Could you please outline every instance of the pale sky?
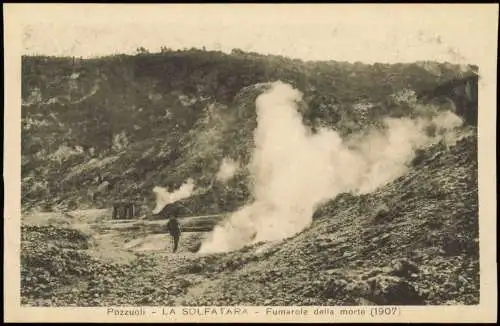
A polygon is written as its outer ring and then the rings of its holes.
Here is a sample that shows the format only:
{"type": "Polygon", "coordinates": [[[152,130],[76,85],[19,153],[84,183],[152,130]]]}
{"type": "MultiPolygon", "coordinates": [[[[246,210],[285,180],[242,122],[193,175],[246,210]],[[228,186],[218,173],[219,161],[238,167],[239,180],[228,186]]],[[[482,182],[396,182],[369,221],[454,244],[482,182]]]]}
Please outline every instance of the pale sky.
{"type": "Polygon", "coordinates": [[[496,43],[485,37],[484,30],[496,30],[498,6],[493,4],[485,5],[441,5],[405,4],[393,5],[359,4],[355,5],[325,4],[259,4],[213,4],[209,5],[195,4],[92,5],[74,4],[42,4],[11,5],[13,15],[19,14],[19,22],[23,25],[22,46],[24,54],[39,54],[89,57],[120,53],[134,53],[138,47],[142,46],[155,53],[163,46],[175,49],[205,46],[207,50],[220,50],[227,52],[234,48],[262,53],[278,54],[306,60],[325,60],[373,62],[407,62],[421,60],[446,61],[454,63],[478,63],[484,51],[496,51],[496,43]]]}

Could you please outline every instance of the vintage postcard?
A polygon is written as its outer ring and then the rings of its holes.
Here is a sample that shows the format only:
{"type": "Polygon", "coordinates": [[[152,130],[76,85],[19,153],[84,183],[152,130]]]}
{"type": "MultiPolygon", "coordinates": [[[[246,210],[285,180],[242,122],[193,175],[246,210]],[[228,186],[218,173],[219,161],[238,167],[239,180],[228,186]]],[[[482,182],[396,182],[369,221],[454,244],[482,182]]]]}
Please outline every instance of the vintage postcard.
{"type": "Polygon", "coordinates": [[[5,4],[4,8],[5,120],[4,295],[5,321],[16,322],[327,322],[493,322],[497,319],[495,141],[498,4],[189,4],[5,4]]]}

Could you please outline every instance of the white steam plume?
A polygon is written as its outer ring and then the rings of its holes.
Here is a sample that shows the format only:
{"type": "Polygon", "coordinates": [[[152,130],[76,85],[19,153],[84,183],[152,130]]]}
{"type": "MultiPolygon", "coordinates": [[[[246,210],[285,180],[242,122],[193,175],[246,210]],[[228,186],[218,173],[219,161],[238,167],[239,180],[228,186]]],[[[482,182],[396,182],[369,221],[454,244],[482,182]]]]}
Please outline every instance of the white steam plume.
{"type": "Polygon", "coordinates": [[[189,197],[193,194],[194,190],[194,182],[192,179],[188,179],[185,183],[180,186],[180,188],[172,192],[168,192],[168,190],[162,187],[157,186],[153,188],[153,192],[155,193],[156,197],[156,206],[154,210],[153,209],[153,214],[157,214],[167,205],[175,202],[189,197]]]}
{"type": "Polygon", "coordinates": [[[222,182],[224,183],[228,181],[232,178],[239,167],[239,166],[238,162],[228,158],[224,158],[222,162],[218,172],[216,176],[217,180],[222,182]]]}
{"type": "Polygon", "coordinates": [[[303,124],[295,102],[302,100],[302,94],[288,85],[281,82],[275,82],[269,90],[257,98],[256,105],[258,126],[254,132],[255,147],[249,168],[253,179],[253,190],[255,201],[236,212],[223,224],[216,226],[211,235],[201,246],[200,253],[231,251],[253,242],[279,240],[292,236],[306,227],[311,223],[314,210],[319,204],[344,192],[364,193],[370,192],[403,174],[414,157],[416,149],[429,145],[442,139],[463,122],[450,111],[433,118],[412,119],[408,118],[385,120],[386,130],[374,130],[363,135],[355,135],[344,141],[335,131],[324,129],[315,134],[310,133],[303,124]],[[428,136],[427,127],[439,125],[435,136],[428,136]]]}

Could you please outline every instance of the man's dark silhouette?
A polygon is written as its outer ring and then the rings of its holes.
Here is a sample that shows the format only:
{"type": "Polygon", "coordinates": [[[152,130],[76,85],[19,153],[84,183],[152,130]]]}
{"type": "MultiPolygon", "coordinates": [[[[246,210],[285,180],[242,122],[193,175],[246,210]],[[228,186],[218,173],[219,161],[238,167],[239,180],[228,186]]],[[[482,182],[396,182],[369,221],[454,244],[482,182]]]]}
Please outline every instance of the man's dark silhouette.
{"type": "Polygon", "coordinates": [[[171,236],[172,236],[174,244],[173,252],[177,252],[178,244],[181,232],[180,227],[178,220],[174,217],[170,217],[168,222],[166,226],[166,228],[171,236]]]}

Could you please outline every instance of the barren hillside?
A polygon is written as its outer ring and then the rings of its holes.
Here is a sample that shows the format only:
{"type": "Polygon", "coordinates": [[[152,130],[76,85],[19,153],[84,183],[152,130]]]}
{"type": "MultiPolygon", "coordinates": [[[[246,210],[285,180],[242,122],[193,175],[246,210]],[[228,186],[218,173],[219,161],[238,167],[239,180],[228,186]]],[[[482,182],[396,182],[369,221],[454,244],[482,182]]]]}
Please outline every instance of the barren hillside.
{"type": "MultiPolygon", "coordinates": [[[[22,257],[22,285],[23,303],[33,305],[76,305],[81,306],[145,304],[150,305],[262,305],[313,305],[400,304],[477,304],[479,293],[479,250],[478,241],[476,135],[465,135],[449,148],[437,145],[421,153],[409,173],[371,194],[363,196],[342,195],[323,207],[311,226],[296,236],[279,242],[253,245],[231,253],[204,255],[189,252],[190,244],[198,241],[200,234],[186,233],[181,243],[181,253],[169,254],[170,242],[167,236],[154,240],[159,247],[151,250],[126,250],[122,243],[131,243],[131,233],[120,233],[116,252],[107,260],[95,254],[103,244],[89,239],[67,227],[55,226],[23,226],[22,257]],[[128,260],[122,259],[124,253],[130,256],[128,260]]],[[[86,231],[98,239],[104,231],[86,231]]]]}
{"type": "Polygon", "coordinates": [[[396,64],[392,65],[333,62],[308,62],[235,50],[232,54],[194,50],[89,59],[33,57],[23,57],[21,290],[22,304],[38,306],[166,305],[244,305],[477,304],[479,300],[478,190],[477,177],[477,129],[463,122],[445,103],[420,103],[417,94],[465,74],[463,67],[434,63],[396,64]],[[111,205],[115,200],[136,201],[142,205],[141,216],[131,220],[112,220],[111,205]],[[178,216],[183,231],[178,253],[172,253],[171,237],[165,232],[166,216],[178,216]],[[158,189],[165,203],[154,217],[151,211],[159,202],[152,189],[158,189]],[[181,197],[177,192],[190,178],[196,186],[181,197]]]}
{"type": "Polygon", "coordinates": [[[369,64],[336,62],[304,62],[276,56],[268,56],[235,50],[231,55],[194,49],[191,50],[131,56],[123,55],[93,59],[39,57],[24,57],[22,64],[22,201],[24,210],[38,209],[49,210],[64,208],[106,208],[113,199],[137,200],[148,206],[152,205],[151,189],[157,185],[173,190],[190,177],[207,189],[190,199],[185,205],[172,208],[179,214],[213,214],[235,210],[250,197],[246,170],[242,169],[225,187],[212,181],[224,156],[247,164],[252,145],[252,133],[256,124],[254,102],[262,87],[258,84],[279,80],[292,85],[305,94],[302,112],[305,123],[314,129],[323,126],[334,128],[344,135],[360,130],[384,117],[411,115],[411,109],[404,103],[412,93],[429,89],[464,74],[459,65],[433,63],[395,64],[369,64]]]}

